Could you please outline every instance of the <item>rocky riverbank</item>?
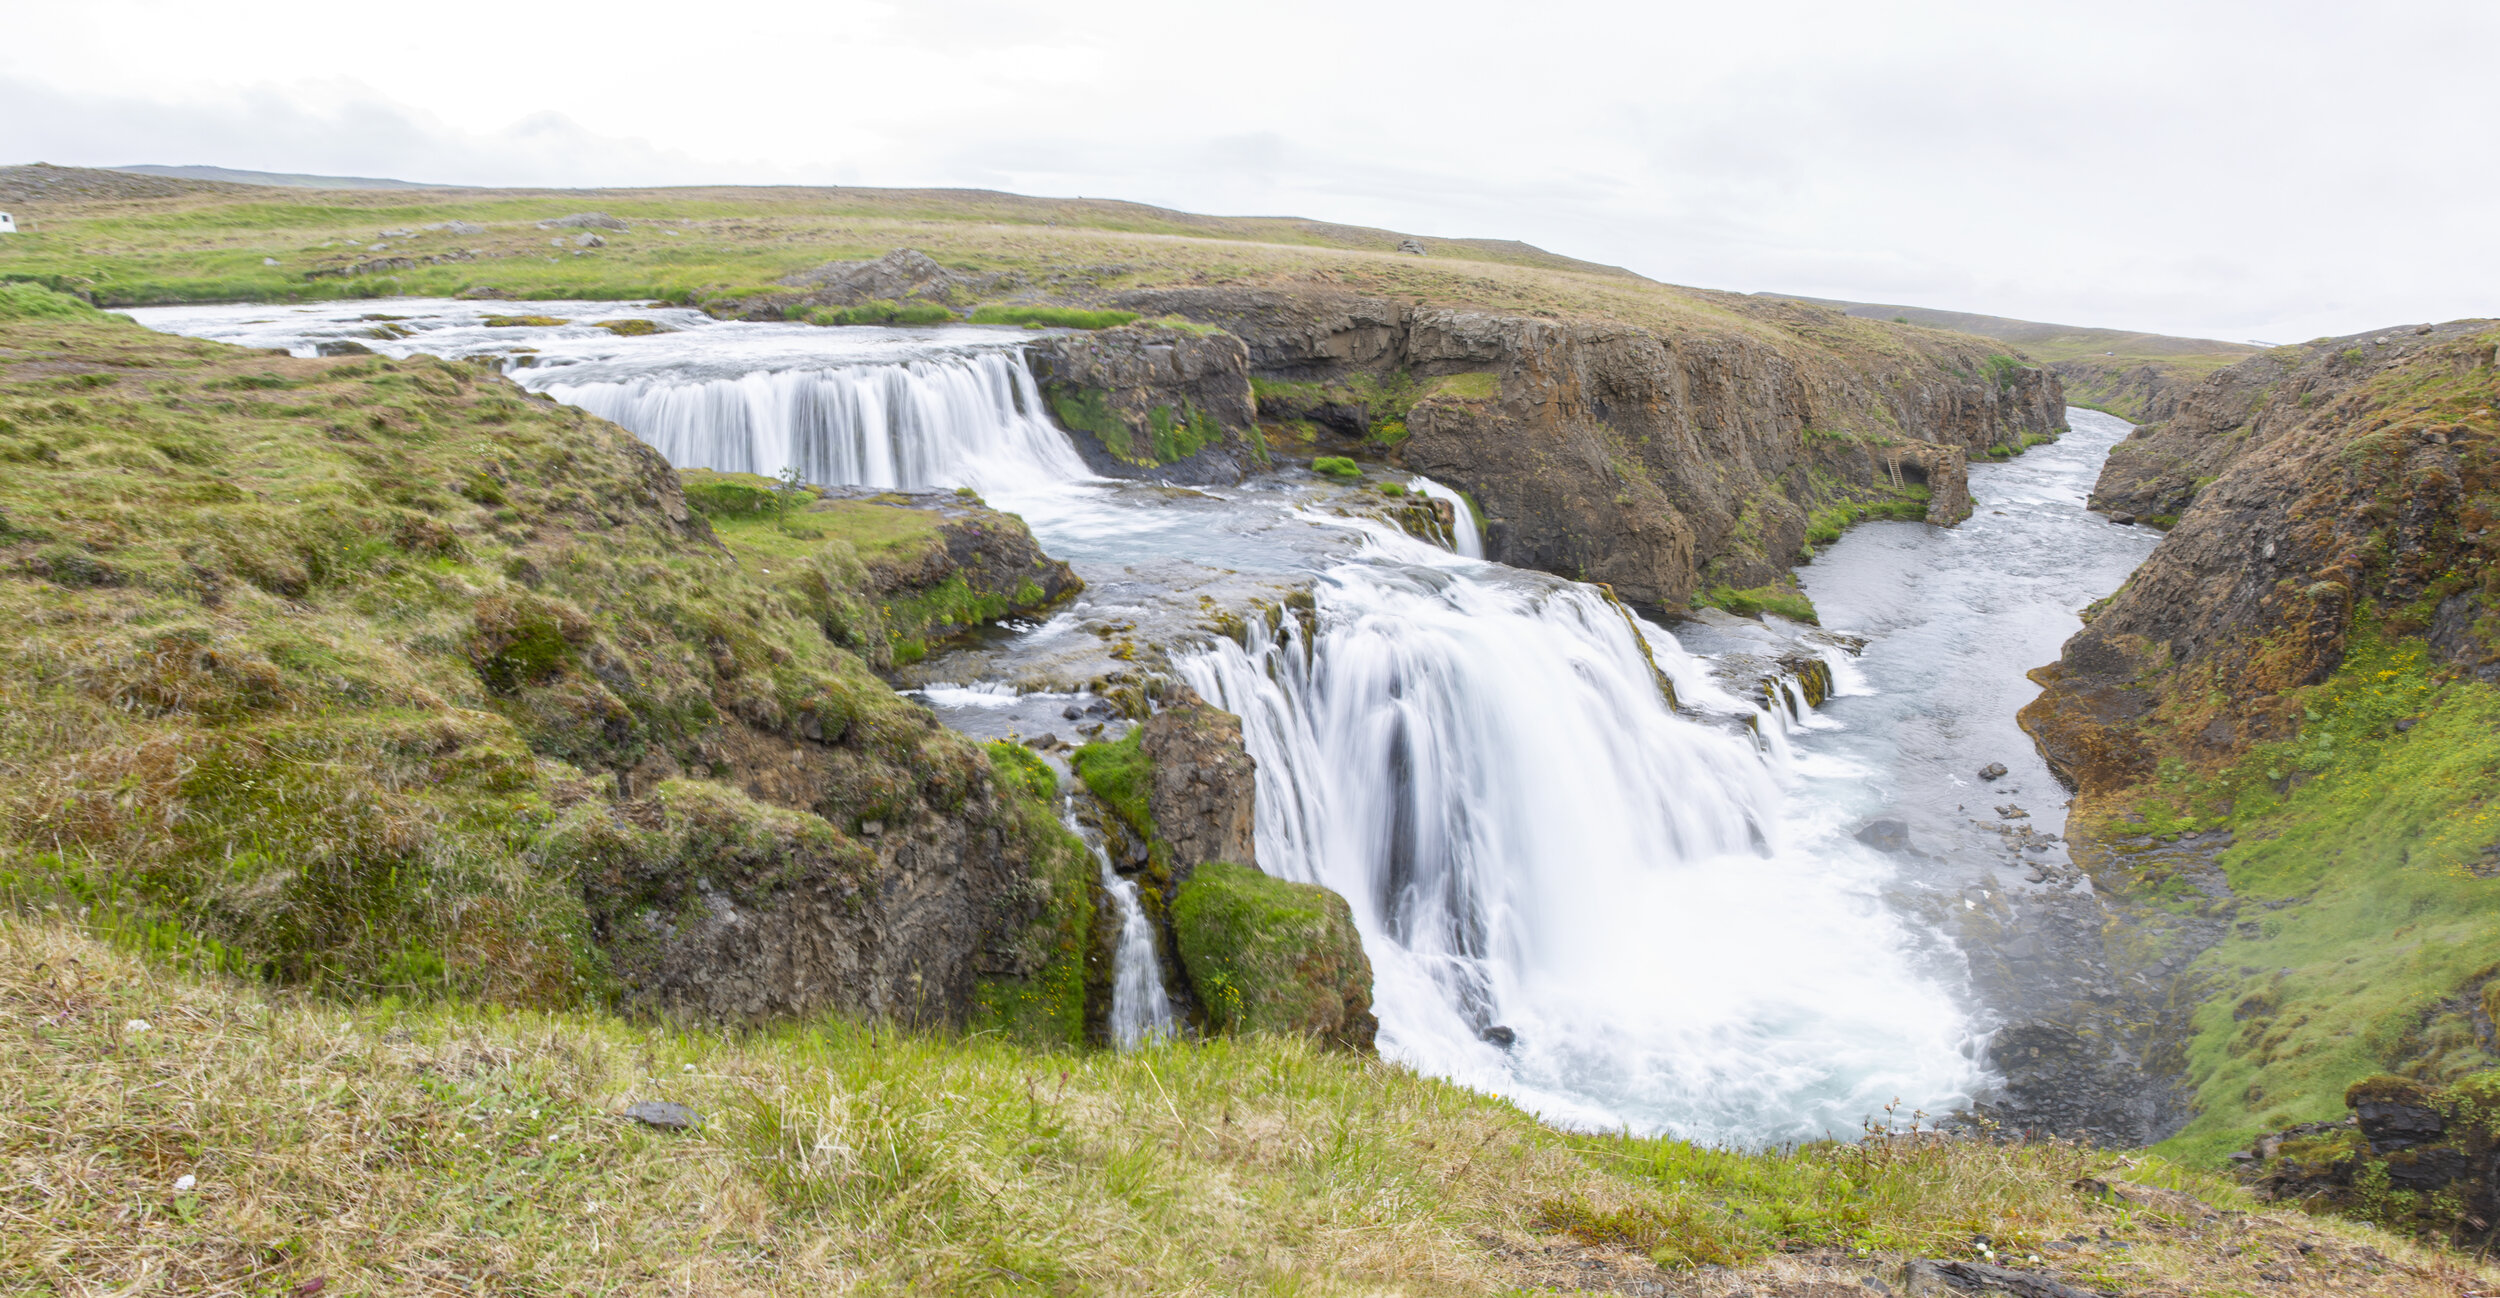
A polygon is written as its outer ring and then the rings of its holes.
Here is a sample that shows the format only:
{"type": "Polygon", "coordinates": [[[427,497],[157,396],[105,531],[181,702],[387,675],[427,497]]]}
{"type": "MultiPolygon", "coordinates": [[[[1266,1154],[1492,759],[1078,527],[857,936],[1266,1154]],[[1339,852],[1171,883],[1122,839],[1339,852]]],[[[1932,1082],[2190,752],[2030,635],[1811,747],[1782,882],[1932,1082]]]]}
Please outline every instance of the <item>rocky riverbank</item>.
{"type": "Polygon", "coordinates": [[[2109,938],[2165,1010],[2188,1103],[2176,1148],[2215,1159],[2264,1130],[2341,1119],[2346,1086],[2380,1072],[2443,1085],[2500,1063],[2476,1002],[2500,928],[2483,807],[2500,761],[2488,736],[2500,650],[2489,633],[2500,443],[2500,331],[2486,320],[2372,332],[2269,353],[2216,375],[2183,397],[2170,420],[2144,427],[2112,453],[2094,499],[2104,509],[2176,516],[2174,528],[2139,571],[2035,677],[2046,689],[2022,720],[2077,795],[2068,837],[2100,889],[2140,915],[2109,938]]]}

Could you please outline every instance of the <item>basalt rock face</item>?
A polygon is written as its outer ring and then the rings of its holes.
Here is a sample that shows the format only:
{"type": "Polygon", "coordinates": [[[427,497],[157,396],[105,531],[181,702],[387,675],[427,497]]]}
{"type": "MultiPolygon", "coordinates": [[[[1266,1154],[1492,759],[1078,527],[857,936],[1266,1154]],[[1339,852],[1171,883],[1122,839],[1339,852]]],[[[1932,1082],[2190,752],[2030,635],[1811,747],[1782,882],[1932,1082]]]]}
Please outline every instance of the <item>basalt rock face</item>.
{"type": "Polygon", "coordinates": [[[2089,404],[2139,424],[2166,420],[2175,412],[2182,396],[2196,384],[2165,365],[2137,362],[2103,364],[2087,360],[2051,362],[2048,367],[2060,378],[2070,398],[2077,404],[2089,404]]]}
{"type": "Polygon", "coordinates": [[[2344,1121],[2307,1123],[2261,1137],[2250,1150],[2234,1155],[2260,1196],[2279,1201],[2323,1204],[2459,1246],[2489,1245],[2500,1228],[2500,1126],[2494,1116],[2500,1096],[2500,1074],[2481,1073],[2449,1087],[2430,1087],[2403,1077],[2379,1076],[2352,1085],[2344,1098],[2351,1115],[2344,1121]]]}
{"type": "Polygon", "coordinates": [[[1034,343],[1027,356],[1048,400],[1092,469],[1107,476],[1146,477],[1192,485],[1237,482],[1246,469],[1266,463],[1266,449],[1256,429],[1257,411],[1250,385],[1250,355],[1242,340],[1229,334],[1148,324],[1049,336],[1034,343]]]}
{"type": "Polygon", "coordinates": [[[1170,863],[1175,884],[1186,879],[1196,867],[1210,861],[1231,861],[1255,868],[1254,801],[1256,763],[1244,746],[1239,717],[1195,700],[1159,711],[1142,726],[1141,748],[1153,771],[1147,801],[1154,822],[1171,849],[1170,863]]]}
{"type": "Polygon", "coordinates": [[[2494,371],[2493,322],[2466,321],[2321,343],[2255,358],[2217,374],[2184,399],[2171,421],[2142,429],[2112,453],[2093,497],[2097,506],[2179,511],[2176,527],[2128,583],[2065,647],[2059,662],[2034,674],[2047,689],[2021,716],[2055,769],[2090,799],[2145,779],[2166,745],[2223,754],[2298,729],[2274,696],[2281,690],[2322,682],[2341,662],[2357,608],[2430,607],[2422,626],[2399,616],[2391,631],[2424,635],[2441,659],[2485,679],[2500,677],[2500,654],[2474,626],[2492,601],[2483,581],[2489,550],[2500,545],[2479,494],[2500,484],[2500,448],[2488,408],[2448,412],[2412,398],[2429,385],[2470,386],[2494,371]]]}
{"type": "Polygon", "coordinates": [[[1411,306],[1380,298],[1287,289],[1183,288],[1130,292],[1121,306],[1220,326],[1245,343],[1254,375],[1288,381],[1329,382],[1362,375],[1410,394],[1398,409],[1299,410],[1311,423],[1470,493],[1485,510],[1490,554],[1505,562],[1613,585],[1623,598],[1646,607],[1682,607],[1703,584],[1756,585],[1781,577],[1804,550],[1815,510],[1927,492],[1929,520],[1948,524],[1968,514],[1964,460],[2062,429],[2063,395],[2054,374],[1922,330],[1825,344],[1816,331],[1882,328],[1798,303],[1748,304],[1756,320],[1676,330],[1411,306]]]}
{"type": "MultiPolygon", "coordinates": [[[[1030,900],[1026,868],[1000,824],[1007,808],[981,797],[950,816],[865,826],[857,836],[843,834],[821,817],[772,805],[774,801],[805,801],[809,780],[754,783],[763,800],[711,781],[674,780],[629,803],[585,802],[550,837],[549,854],[573,867],[583,887],[593,927],[630,999],[641,1007],[704,1021],[750,1021],[833,1011],[910,1023],[961,1022],[982,974],[1031,975],[1033,964],[1002,936],[1033,915],[1009,914],[1030,900]]],[[[806,755],[789,754],[790,764],[805,768],[806,755]]]]}

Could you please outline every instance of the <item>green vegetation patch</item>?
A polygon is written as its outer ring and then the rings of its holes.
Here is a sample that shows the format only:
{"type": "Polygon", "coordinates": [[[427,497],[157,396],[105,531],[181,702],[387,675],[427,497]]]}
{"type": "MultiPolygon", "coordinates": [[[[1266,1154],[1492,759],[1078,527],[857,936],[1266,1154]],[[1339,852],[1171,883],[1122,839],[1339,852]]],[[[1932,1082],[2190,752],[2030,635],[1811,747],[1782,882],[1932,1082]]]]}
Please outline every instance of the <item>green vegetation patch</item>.
{"type": "Polygon", "coordinates": [[[2199,1113],[2166,1148],[2185,1160],[2215,1160],[2261,1130],[2342,1117],[2344,1089],[2362,1078],[2390,1070],[2437,1084],[2499,1065],[2482,1000],[2500,966],[2500,815],[2490,796],[2500,785],[2500,690],[2472,680],[2436,679],[2420,641],[2389,637],[2365,627],[2352,638],[2344,663],[2327,682],[2296,694],[2304,721],[2297,738],[2255,747],[2236,765],[2208,776],[2172,760],[2133,806],[2142,833],[2163,836],[2227,826],[2238,841],[2220,857],[2244,921],[2204,960],[2217,991],[2197,1013],[2189,1063],[2199,1113]]]}
{"type": "Polygon", "coordinates": [[[1140,318],[1139,313],[1125,310],[997,304],[989,304],[975,308],[970,317],[972,324],[1017,325],[1097,330],[1131,324],[1140,318]]]}
{"type": "Polygon", "coordinates": [[[1371,971],[1347,902],[1326,888],[1274,878],[1250,867],[1224,862],[1200,864],[1179,888],[1170,913],[1177,951],[1214,1030],[1311,1035],[1352,1047],[1369,1047],[1372,1030],[1370,1011],[1371,971]]]}
{"type": "Polygon", "coordinates": [[[1311,467],[1315,473],[1345,481],[1359,480],[1363,475],[1362,467],[1351,458],[1338,456],[1321,456],[1313,459],[1311,467]]]}
{"type": "Polygon", "coordinates": [[[1143,727],[1132,727],[1127,734],[1114,741],[1097,741],[1080,746],[1071,755],[1071,769],[1103,805],[1119,816],[1140,839],[1153,839],[1158,833],[1148,803],[1151,787],[1151,765],[1142,750],[1143,727]]]}
{"type": "Polygon", "coordinates": [[[1718,584],[1700,592],[1696,601],[1741,616],[1751,616],[1768,613],[1802,623],[1819,624],[1817,614],[1809,598],[1800,590],[1787,586],[1761,586],[1741,590],[1718,584]]]}
{"type": "Polygon", "coordinates": [[[875,300],[848,307],[805,307],[788,309],[784,314],[785,318],[823,326],[924,326],[956,322],[960,318],[953,309],[934,303],[875,300]]]}
{"type": "Polygon", "coordinates": [[[23,282],[0,282],[0,320],[57,319],[93,318],[98,314],[94,307],[76,297],[54,291],[39,284],[23,282]]]}

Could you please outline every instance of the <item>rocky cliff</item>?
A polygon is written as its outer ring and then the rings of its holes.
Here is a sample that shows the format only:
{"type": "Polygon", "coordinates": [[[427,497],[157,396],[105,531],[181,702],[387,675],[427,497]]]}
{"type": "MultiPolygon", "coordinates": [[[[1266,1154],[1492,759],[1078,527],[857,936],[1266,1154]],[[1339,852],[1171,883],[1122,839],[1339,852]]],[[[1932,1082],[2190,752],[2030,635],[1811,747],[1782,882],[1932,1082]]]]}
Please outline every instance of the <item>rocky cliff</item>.
{"type": "Polygon", "coordinates": [[[2487,320],[2371,333],[2265,354],[2220,373],[2183,396],[2172,418],[2144,429],[2111,456],[2094,499],[2104,507],[2177,511],[2176,525],[2147,561],[2036,676],[2045,690],[2020,716],[2053,766],[2077,791],[2067,836],[2121,919],[2108,939],[2145,978],[2112,1001],[2149,996],[2193,1104],[2182,1145],[2215,1158],[2260,1130],[2337,1119],[2345,1085],[2384,1071],[2438,1084],[2500,1064],[2500,1049],[2478,1017],[2500,919],[2487,800],[2500,775],[2500,634],[2490,613],[2500,602],[2500,330],[2487,320]]]}
{"type": "Polygon", "coordinates": [[[1027,354],[1046,397],[1092,469],[1107,476],[1152,478],[1186,484],[1229,483],[1268,463],[1268,449],[1258,430],[1247,350],[1240,339],[1222,331],[1160,324],[1141,324],[1090,332],[1061,333],[1037,341],[1027,354]]]}
{"type": "Polygon", "coordinates": [[[1841,524],[1874,508],[1950,524],[1966,514],[1965,459],[2010,451],[2063,428],[2063,402],[2055,376],[1971,340],[1856,321],[1797,303],[1746,303],[1751,316],[1681,329],[1472,311],[1301,287],[1143,289],[1114,299],[1124,308],[1218,327],[1242,341],[1267,440],[1281,449],[1386,459],[1458,486],[1481,506],[1494,558],[1611,585],[1625,598],[1650,607],[1684,607],[1707,587],[1752,587],[1775,581],[1841,524]]]}

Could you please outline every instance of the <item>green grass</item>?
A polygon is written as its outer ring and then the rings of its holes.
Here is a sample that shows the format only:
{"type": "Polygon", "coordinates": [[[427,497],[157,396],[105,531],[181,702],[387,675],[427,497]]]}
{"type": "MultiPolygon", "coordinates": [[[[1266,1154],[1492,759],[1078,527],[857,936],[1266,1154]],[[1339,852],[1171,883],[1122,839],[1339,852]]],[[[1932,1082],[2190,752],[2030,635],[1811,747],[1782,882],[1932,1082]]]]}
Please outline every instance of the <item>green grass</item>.
{"type": "Polygon", "coordinates": [[[1338,456],[1321,456],[1313,459],[1311,465],[1313,471],[1327,477],[1348,481],[1360,479],[1364,473],[1359,464],[1351,458],[1338,456]]]}
{"type": "MultiPolygon", "coordinates": [[[[648,450],[611,424],[538,402],[476,367],[431,359],[289,358],[155,333],[82,308],[38,309],[0,324],[0,347],[16,365],[0,383],[0,705],[0,885],[15,902],[66,905],[196,963],[339,993],[482,997],[513,1004],[575,1004],[622,995],[586,911],[583,881],[554,862],[550,836],[579,808],[624,798],[619,772],[711,768],[745,788],[736,747],[759,744],[775,780],[811,745],[828,757],[803,813],[748,806],[758,826],[794,814],[840,840],[862,823],[953,813],[991,782],[985,755],[937,729],[759,575],[665,511],[648,450]]],[[[973,815],[1020,859],[1061,847],[1056,821],[1009,798],[973,815]]],[[[713,526],[797,544],[766,517],[722,517],[713,526]]],[[[858,541],[872,548],[893,512],[862,506],[858,541]]]]}
{"type": "Polygon", "coordinates": [[[1022,325],[1097,330],[1129,324],[1140,318],[1137,312],[1119,310],[997,304],[987,304],[974,309],[970,318],[975,324],[1022,325]]]}
{"type": "Polygon", "coordinates": [[[1134,728],[1115,741],[1098,741],[1081,746],[1071,755],[1071,767],[1075,774],[1102,803],[1120,817],[1141,838],[1153,838],[1158,832],[1148,804],[1151,770],[1142,750],[1143,728],[1134,728]]]}
{"type": "Polygon", "coordinates": [[[1874,500],[1845,500],[1810,512],[1805,539],[1809,546],[1827,545],[1837,540],[1847,528],[1859,522],[1877,519],[1923,521],[1927,515],[1930,499],[1929,487],[1915,482],[1890,498],[1874,500]]]}
{"type": "Polygon", "coordinates": [[[59,922],[0,917],[0,1110],[15,1115],[10,1155],[43,1172],[13,1191],[14,1228],[0,1234],[0,1273],[33,1292],[152,1287],[189,1292],[399,1292],[412,1284],[510,1292],[1508,1294],[1572,1287],[1602,1264],[1633,1280],[1848,1287],[1883,1263],[1851,1247],[2009,1262],[2059,1235],[2095,1241],[2057,1264],[2083,1282],[2191,1293],[2263,1292],[2256,1271],[2302,1244],[2304,1273],[2337,1286],[2412,1296],[2490,1287],[2489,1275],[2365,1228],[2257,1212],[2220,1231],[2186,1198],[2131,1205],[2073,1190],[2077,1177],[2129,1178],[2139,1199],[2184,1187],[2222,1209],[2254,1207],[2218,1179],[2066,1145],[1923,1139],[1737,1154],[1669,1140],[1561,1134],[1497,1099],[1295,1038],[1249,1035],[1119,1055],[821,1019],[732,1034],[615,1017],[446,1001],[310,1001],[220,976],[186,975],[59,922]],[[700,1125],[680,1134],[641,1127],[621,1111],[646,1099],[688,1104],[700,1125]]]}
{"type": "Polygon", "coordinates": [[[923,326],[955,322],[960,319],[956,312],[944,306],[930,303],[906,303],[878,300],[843,308],[821,307],[793,308],[784,313],[787,318],[824,326],[923,326]]]}
{"type": "Polygon", "coordinates": [[[2237,765],[2206,777],[2173,763],[2135,805],[2143,833],[2162,834],[2228,826],[2237,840],[2220,858],[2252,933],[2235,932],[2203,961],[2219,990],[2198,1010],[2189,1066],[2199,1113],[2166,1149],[2185,1161],[2211,1161],[2263,1129],[2342,1117],[2345,1087],[2393,1067],[2435,1083],[2497,1065],[2471,1027],[2485,980],[2500,970],[2500,887],[2488,849],[2500,836],[2500,813],[2488,801],[2500,782],[2500,690],[2470,680],[2436,681],[2420,642],[2364,633],[2330,681],[2296,695],[2308,719],[2296,739],[2256,747],[2237,765]]]}
{"type": "Polygon", "coordinates": [[[1795,588],[1779,586],[1762,586],[1742,590],[1718,584],[1699,593],[1695,601],[1741,616],[1751,616],[1768,613],[1802,623],[1817,624],[1817,614],[1809,598],[1795,588]]]}

